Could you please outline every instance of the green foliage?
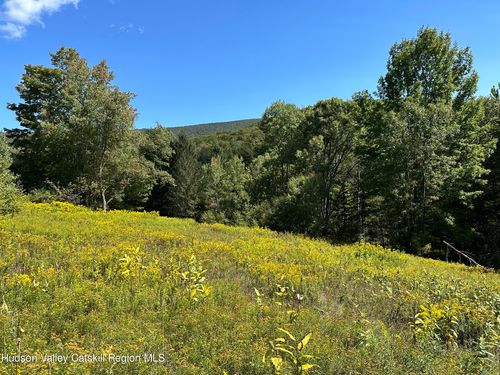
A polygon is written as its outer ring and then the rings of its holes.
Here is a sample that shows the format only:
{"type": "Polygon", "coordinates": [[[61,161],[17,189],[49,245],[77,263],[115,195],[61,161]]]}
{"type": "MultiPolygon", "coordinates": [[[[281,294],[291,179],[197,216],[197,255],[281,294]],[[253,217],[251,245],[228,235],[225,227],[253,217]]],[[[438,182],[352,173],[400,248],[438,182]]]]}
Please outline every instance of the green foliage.
{"type": "Polygon", "coordinates": [[[186,270],[179,271],[179,275],[181,282],[184,286],[186,290],[188,296],[191,301],[197,302],[206,298],[210,295],[212,289],[210,285],[206,282],[206,277],[204,276],[207,271],[198,261],[195,255],[192,255],[189,260],[186,266],[186,270]]]}
{"type": "Polygon", "coordinates": [[[201,166],[197,159],[194,144],[190,139],[183,135],[180,135],[173,145],[175,157],[171,161],[172,175],[174,183],[167,188],[163,199],[161,212],[170,216],[181,217],[193,217],[196,215],[200,197],[201,166]]]}
{"type": "Polygon", "coordinates": [[[225,160],[218,156],[213,158],[209,164],[203,167],[203,193],[202,197],[203,207],[201,218],[202,221],[211,222],[218,222],[226,224],[241,225],[249,222],[250,197],[247,192],[247,186],[250,180],[250,176],[241,158],[235,157],[225,160]]]}
{"type": "Polygon", "coordinates": [[[47,182],[47,186],[43,188],[32,189],[27,196],[30,201],[36,203],[49,203],[55,201],[68,202],[74,204],[82,204],[82,198],[80,195],[80,189],[74,186],[74,184],[70,184],[66,187],[61,187],[54,184],[50,182],[47,182]]]}
{"type": "Polygon", "coordinates": [[[253,172],[257,177],[253,187],[253,195],[267,213],[261,214],[261,223],[280,230],[291,230],[321,236],[335,238],[340,241],[356,239],[347,227],[356,227],[352,188],[355,183],[356,173],[356,162],[353,152],[357,141],[358,125],[355,117],[356,103],[343,101],[338,99],[332,99],[319,102],[314,106],[301,110],[294,106],[279,102],[270,107],[263,116],[261,127],[264,132],[267,151],[256,159],[253,166],[253,172]]]}
{"type": "MultiPolygon", "coordinates": [[[[364,109],[364,114],[371,119],[365,123],[366,135],[363,151],[364,167],[367,174],[362,187],[367,193],[365,206],[368,216],[368,227],[373,226],[376,233],[368,228],[368,238],[379,237],[382,243],[388,243],[417,251],[439,245],[443,238],[454,240],[462,247],[470,248],[478,238],[468,219],[473,215],[473,202],[484,190],[485,178],[489,172],[485,163],[494,148],[494,137],[491,131],[491,116],[485,112],[487,105],[484,100],[474,98],[478,77],[472,66],[472,55],[468,48],[460,49],[453,43],[449,34],[439,33],[434,29],[422,28],[415,39],[402,41],[391,48],[386,75],[379,80],[379,96],[384,100],[383,104],[372,104],[364,109]]],[[[371,100],[363,99],[365,104],[371,100]]]]}
{"type": "Polygon", "coordinates": [[[500,117],[499,88],[494,87],[489,98],[475,97],[478,76],[473,67],[472,54],[468,48],[459,48],[450,35],[431,28],[421,28],[415,38],[396,43],[390,50],[386,74],[380,78],[377,100],[366,91],[354,94],[352,100],[327,99],[305,108],[279,101],[270,105],[260,119],[167,129],[158,124],[154,129],[132,131],[135,113],[130,104],[133,94],[120,91],[113,83],[113,75],[104,61],[91,68],[75,49],[62,48],[52,56],[52,67],[28,65],[18,88],[22,103],[10,105],[24,130],[8,131],[16,150],[12,169],[33,201],[63,200],[93,207],[154,210],[163,215],[194,218],[199,221],[259,225],[282,231],[290,231],[324,238],[337,243],[371,241],[422,255],[460,261],[460,257],[449,257],[443,248],[443,239],[470,253],[482,264],[498,266],[499,187],[498,146],[500,117]]]}
{"type": "Polygon", "coordinates": [[[149,162],[153,164],[154,183],[148,200],[146,203],[146,209],[165,213],[165,204],[166,196],[169,190],[174,184],[174,179],[172,176],[172,161],[174,158],[174,147],[175,137],[168,129],[157,123],[154,128],[135,133],[139,147],[140,154],[149,162]]]}
{"type": "Polygon", "coordinates": [[[15,178],[10,171],[11,159],[11,149],[8,145],[4,134],[0,134],[0,215],[11,214],[17,212],[19,208],[21,196],[21,192],[17,186],[15,178]]]}
{"type": "Polygon", "coordinates": [[[287,193],[289,180],[293,175],[296,145],[299,125],[303,122],[304,116],[303,112],[294,105],[278,101],[272,104],[265,112],[259,126],[264,134],[263,154],[256,159],[254,168],[258,176],[255,189],[260,201],[268,200],[287,193]]]}
{"type": "Polygon", "coordinates": [[[355,184],[357,162],[353,152],[358,138],[358,125],[355,119],[356,104],[335,99],[320,101],[314,106],[307,109],[305,122],[301,126],[303,141],[301,148],[296,153],[300,172],[305,178],[303,195],[310,201],[312,210],[311,217],[315,218],[315,223],[309,231],[311,234],[337,238],[341,240],[346,239],[346,227],[352,226],[353,204],[355,198],[351,193],[355,184]]]}
{"type": "Polygon", "coordinates": [[[415,317],[415,334],[418,340],[424,341],[429,340],[445,342],[450,348],[455,348],[459,346],[457,342],[458,336],[457,329],[459,325],[458,319],[450,309],[446,306],[442,309],[432,304],[429,308],[421,306],[421,311],[415,317]]]}
{"type": "Polygon", "coordinates": [[[306,347],[311,339],[312,333],[308,333],[300,340],[296,339],[290,332],[282,328],[277,329],[286,336],[282,337],[279,337],[269,342],[270,348],[262,360],[265,362],[269,359],[275,374],[283,374],[285,369],[290,368],[290,373],[295,374],[302,374],[306,373],[311,369],[319,366],[312,362],[318,358],[304,353],[306,347]]]}
{"type": "Polygon", "coordinates": [[[60,187],[79,185],[84,201],[95,206],[100,200],[103,210],[107,209],[110,202],[120,202],[128,193],[134,200],[143,201],[151,187],[152,166],[140,156],[132,140],[132,133],[135,111],[130,104],[134,94],[120,91],[117,86],[112,85],[113,75],[104,61],[91,68],[75,49],[62,48],[51,56],[53,67],[27,65],[21,81],[17,88],[22,100],[20,104],[10,104],[9,108],[14,111],[21,125],[28,130],[22,132],[16,131],[9,132],[18,150],[14,170],[18,171],[27,190],[43,186],[47,180],[60,187]]]}
{"type": "MultiPolygon", "coordinates": [[[[93,354],[105,353],[140,355],[147,353],[166,354],[165,363],[138,362],[132,363],[95,362],[18,364],[20,372],[56,373],[67,374],[97,373],[148,374],[167,371],[173,374],[271,374],[280,365],[282,373],[305,373],[308,365],[317,365],[307,371],[311,374],[363,373],[370,374],[461,374],[468,373],[497,374],[499,369],[499,333],[500,283],[498,274],[480,269],[416,257],[365,243],[335,246],[326,242],[262,229],[198,223],[192,220],[160,217],[156,214],[110,210],[107,214],[63,202],[45,204],[26,203],[16,216],[0,216],[0,270],[0,351],[12,354],[20,353],[93,354]]],[[[3,362],[0,373],[12,373],[17,365],[3,362]]]]}
{"type": "Polygon", "coordinates": [[[159,174],[158,178],[162,181],[171,182],[171,177],[168,172],[170,168],[170,161],[174,154],[173,144],[175,141],[175,137],[169,128],[165,128],[158,122],[155,127],[146,130],[141,134],[138,137],[141,143],[140,146],[140,153],[149,161],[153,163],[159,174]]]}
{"type": "Polygon", "coordinates": [[[366,168],[372,171],[369,175],[373,180],[365,180],[366,191],[382,196],[383,215],[390,236],[396,235],[401,237],[392,237],[390,241],[409,248],[419,248],[432,241],[429,225],[440,217],[444,219],[446,212],[441,212],[438,202],[448,197],[448,193],[455,187],[456,176],[462,169],[453,140],[458,138],[459,126],[449,105],[440,104],[424,107],[415,102],[403,102],[401,111],[384,113],[381,119],[382,125],[378,128],[368,128],[366,143],[374,143],[372,147],[376,147],[376,153],[368,162],[366,168]]]}
{"type": "Polygon", "coordinates": [[[488,173],[485,163],[494,148],[495,142],[491,129],[491,116],[486,114],[487,105],[484,99],[469,98],[458,106],[444,96],[434,100],[424,100],[416,94],[399,98],[395,107],[392,99],[376,103],[372,98],[362,95],[356,98],[363,116],[362,139],[357,149],[358,156],[362,162],[361,184],[363,213],[362,237],[420,253],[431,252],[434,247],[441,247],[443,239],[454,240],[462,247],[471,248],[475,239],[469,218],[473,213],[473,200],[484,192],[485,179],[488,173]]]}
{"type": "Polygon", "coordinates": [[[250,127],[255,126],[259,121],[259,119],[245,119],[247,120],[242,120],[223,122],[193,125],[187,126],[169,127],[169,130],[174,134],[178,136],[183,135],[189,137],[199,137],[208,136],[219,133],[228,132],[232,132],[244,129],[250,127]]]}
{"type": "Polygon", "coordinates": [[[415,39],[405,40],[399,43],[394,44],[390,51],[387,66],[387,74],[379,79],[378,94],[380,98],[396,102],[410,97],[417,98],[422,104],[436,103],[442,101],[449,103],[452,101],[457,109],[463,103],[471,99],[477,88],[478,75],[472,66],[473,58],[469,48],[459,49],[456,44],[452,44],[451,34],[440,32],[432,28],[421,28],[415,39]]]}
{"type": "MultiPolygon", "coordinates": [[[[486,183],[480,187],[485,192],[474,199],[474,231],[481,235],[472,238],[473,243],[468,246],[478,248],[478,253],[482,262],[494,265],[500,264],[500,249],[498,245],[500,242],[500,234],[498,230],[500,226],[500,117],[500,96],[498,95],[500,88],[500,84],[498,88],[493,88],[491,97],[487,99],[485,104],[486,118],[489,119],[491,126],[491,135],[496,143],[496,147],[483,166],[490,171],[485,177],[486,183]],[[483,246],[477,246],[479,242],[483,246]]],[[[471,217],[469,216],[463,220],[470,225],[471,217]]]]}
{"type": "Polygon", "coordinates": [[[142,264],[142,257],[144,253],[140,251],[139,247],[128,249],[127,250],[118,261],[118,269],[117,273],[121,278],[126,279],[126,278],[138,276],[138,275],[142,268],[146,268],[142,264]]]}
{"type": "Polygon", "coordinates": [[[208,164],[214,156],[220,156],[223,158],[229,158],[237,156],[242,158],[246,165],[249,165],[255,157],[259,154],[263,139],[263,133],[257,126],[251,126],[237,131],[223,132],[208,136],[203,136],[192,139],[196,145],[199,160],[204,164],[208,164]]]}

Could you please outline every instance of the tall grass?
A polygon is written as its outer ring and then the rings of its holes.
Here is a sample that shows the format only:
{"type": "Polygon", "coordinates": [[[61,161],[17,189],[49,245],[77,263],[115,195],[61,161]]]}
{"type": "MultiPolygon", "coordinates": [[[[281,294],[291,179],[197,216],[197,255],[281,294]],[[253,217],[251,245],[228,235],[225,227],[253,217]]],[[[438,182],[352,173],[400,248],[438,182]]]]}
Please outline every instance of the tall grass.
{"type": "Polygon", "coordinates": [[[498,274],[464,266],[415,257],[368,244],[332,246],[324,242],[265,230],[200,224],[190,220],[163,218],[153,214],[115,211],[104,214],[68,204],[55,202],[51,204],[27,204],[17,216],[0,218],[0,355],[37,355],[35,363],[0,363],[0,373],[103,374],[269,374],[277,373],[344,374],[496,374],[500,372],[500,278],[498,274]],[[68,363],[45,363],[41,357],[48,354],[74,356],[68,363]],[[143,354],[155,354],[156,363],[146,361],[143,354]],[[289,349],[293,356],[275,347],[289,349]],[[93,355],[106,359],[98,363],[93,355]],[[305,337],[308,345],[298,346],[305,337]]]}

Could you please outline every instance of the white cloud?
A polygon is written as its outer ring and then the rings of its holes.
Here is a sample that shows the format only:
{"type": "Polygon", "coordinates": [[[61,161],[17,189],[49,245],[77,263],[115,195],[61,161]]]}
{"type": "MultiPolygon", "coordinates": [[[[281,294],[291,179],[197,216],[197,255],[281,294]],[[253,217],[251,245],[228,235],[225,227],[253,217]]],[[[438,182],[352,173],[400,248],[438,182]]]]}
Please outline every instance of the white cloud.
{"type": "Polygon", "coordinates": [[[0,32],[4,33],[6,38],[12,39],[16,39],[21,38],[25,35],[26,31],[26,29],[24,26],[8,22],[7,23],[1,24],[0,25],[0,32]]]}
{"type": "Polygon", "coordinates": [[[145,30],[144,27],[131,23],[127,23],[129,24],[117,25],[113,24],[109,25],[109,27],[119,33],[133,33],[144,34],[145,30]]]}
{"type": "Polygon", "coordinates": [[[0,15],[3,22],[0,25],[0,31],[4,33],[4,37],[14,39],[23,37],[26,33],[27,26],[37,23],[43,25],[42,18],[41,18],[43,14],[51,14],[58,11],[63,6],[71,4],[77,7],[80,0],[4,0],[0,15]]]}

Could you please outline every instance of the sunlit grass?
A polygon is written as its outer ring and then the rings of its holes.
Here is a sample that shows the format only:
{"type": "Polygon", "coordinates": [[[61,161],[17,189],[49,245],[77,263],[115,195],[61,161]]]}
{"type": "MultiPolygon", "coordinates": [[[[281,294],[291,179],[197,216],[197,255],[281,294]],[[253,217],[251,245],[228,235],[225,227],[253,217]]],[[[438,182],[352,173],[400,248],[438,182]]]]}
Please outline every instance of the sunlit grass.
{"type": "Polygon", "coordinates": [[[38,354],[37,363],[20,365],[0,363],[0,373],[10,374],[17,370],[21,373],[47,372],[49,365],[40,360],[42,354],[53,353],[71,355],[113,354],[122,355],[165,354],[166,362],[158,364],[143,361],[128,363],[59,363],[50,365],[51,374],[155,374],[273,374],[276,364],[282,363],[284,373],[299,373],[290,356],[268,355],[271,341],[284,337],[287,344],[295,342],[278,329],[289,331],[298,342],[311,332],[310,342],[294,356],[311,356],[309,373],[326,374],[370,373],[403,374],[499,373],[500,341],[500,275],[460,265],[419,258],[367,244],[332,246],[325,242],[265,230],[202,224],[189,220],[165,218],[153,214],[116,211],[105,214],[64,203],[48,204],[27,204],[19,215],[0,218],[0,354],[38,354]]]}

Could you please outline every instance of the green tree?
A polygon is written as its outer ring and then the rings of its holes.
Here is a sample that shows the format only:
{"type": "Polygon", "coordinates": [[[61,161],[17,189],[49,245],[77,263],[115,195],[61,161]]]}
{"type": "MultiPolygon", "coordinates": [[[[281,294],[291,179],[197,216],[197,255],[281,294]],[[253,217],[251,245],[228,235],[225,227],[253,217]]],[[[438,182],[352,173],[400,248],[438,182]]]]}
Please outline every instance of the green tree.
{"type": "Polygon", "coordinates": [[[171,176],[168,172],[170,169],[171,160],[174,154],[173,144],[175,141],[175,136],[169,129],[164,127],[160,123],[156,123],[155,127],[145,130],[141,134],[141,138],[140,151],[146,159],[153,163],[157,171],[161,171],[161,178],[164,179],[170,180],[171,176]]]}
{"type": "Polygon", "coordinates": [[[384,227],[384,231],[377,230],[379,238],[383,243],[419,251],[428,246],[438,244],[444,239],[451,240],[458,231],[456,225],[457,211],[464,212],[471,208],[472,200],[481,193],[480,187],[487,172],[483,164],[494,146],[488,134],[488,124],[481,109],[483,105],[481,101],[470,101],[459,110],[454,110],[451,103],[447,104],[443,102],[424,106],[419,101],[410,98],[404,101],[397,110],[385,110],[373,117],[378,120],[366,128],[365,139],[369,158],[363,158],[364,170],[371,172],[365,174],[365,188],[370,198],[371,210],[374,215],[381,215],[378,220],[372,220],[372,225],[384,227]]]}
{"type": "Polygon", "coordinates": [[[212,222],[218,222],[226,224],[239,225],[248,224],[249,219],[250,199],[247,191],[250,175],[241,158],[235,157],[225,160],[216,155],[211,162],[203,167],[203,197],[204,211],[201,216],[201,221],[212,222]]]}
{"type": "MultiPolygon", "coordinates": [[[[494,151],[486,161],[485,166],[489,171],[486,177],[487,183],[483,187],[484,193],[476,198],[474,202],[475,226],[475,231],[480,234],[480,239],[473,244],[477,247],[479,242],[479,260],[482,264],[492,266],[498,268],[500,264],[500,249],[498,245],[500,242],[500,234],[498,229],[500,228],[500,146],[499,142],[500,138],[500,84],[491,90],[491,95],[486,102],[486,116],[491,122],[491,133],[496,143],[496,147],[494,151]]],[[[470,223],[470,216],[468,220],[470,223]]]]}
{"type": "Polygon", "coordinates": [[[22,132],[15,131],[10,134],[19,150],[14,169],[19,171],[27,189],[35,188],[47,181],[60,187],[77,186],[86,203],[93,205],[100,201],[103,209],[107,210],[110,203],[120,202],[128,194],[139,200],[144,200],[151,185],[151,165],[139,155],[137,148],[133,143],[131,134],[135,117],[135,110],[130,104],[133,94],[122,91],[112,83],[114,76],[104,61],[91,68],[75,49],[63,48],[51,55],[53,67],[28,66],[17,89],[23,102],[9,105],[10,109],[16,112],[17,119],[26,130],[22,132]]]}
{"type": "Polygon", "coordinates": [[[21,193],[16,184],[15,178],[10,171],[9,168],[11,164],[11,149],[8,145],[4,134],[0,133],[0,215],[11,214],[18,211],[21,195],[21,193]]]}
{"type": "Polygon", "coordinates": [[[74,49],[62,48],[57,52],[51,55],[52,67],[33,65],[26,65],[20,84],[16,87],[22,100],[19,104],[9,104],[8,108],[15,112],[17,119],[24,130],[8,130],[7,135],[13,139],[13,146],[18,150],[13,167],[14,171],[20,175],[24,186],[27,190],[38,187],[48,180],[56,184],[66,185],[75,179],[82,167],[80,155],[76,152],[79,140],[68,130],[76,128],[83,113],[83,99],[86,93],[85,83],[90,75],[90,70],[86,63],[74,49]]]}
{"type": "Polygon", "coordinates": [[[258,191],[266,190],[269,196],[260,196],[263,198],[269,198],[273,196],[279,196],[287,193],[289,179],[293,176],[297,145],[298,128],[304,119],[304,113],[299,108],[292,104],[288,104],[280,101],[274,103],[266,109],[259,126],[264,134],[263,146],[264,152],[258,161],[260,172],[260,180],[258,183],[258,191]]]}
{"type": "Polygon", "coordinates": [[[379,79],[378,92],[379,97],[385,100],[397,102],[409,97],[417,98],[424,104],[442,101],[449,102],[453,101],[455,108],[459,107],[474,95],[477,87],[478,75],[472,66],[473,58],[469,48],[459,49],[456,43],[452,43],[450,33],[439,32],[432,28],[421,28],[415,39],[404,40],[399,43],[394,44],[389,53],[389,58],[387,64],[387,73],[379,79]]]}
{"type": "Polygon", "coordinates": [[[253,194],[259,204],[256,209],[256,215],[261,217],[261,224],[280,230],[290,230],[342,240],[357,237],[355,224],[353,230],[345,230],[356,218],[356,193],[354,189],[356,162],[353,152],[357,136],[357,123],[354,116],[356,105],[339,99],[324,100],[302,111],[292,105],[278,102],[269,107],[264,115],[260,125],[265,135],[266,152],[255,160],[252,171],[257,177],[252,189],[253,194]]]}
{"type": "Polygon", "coordinates": [[[174,185],[169,187],[164,199],[164,211],[168,216],[183,217],[195,217],[198,211],[198,207],[200,199],[200,182],[202,175],[201,170],[201,166],[197,159],[197,154],[193,142],[186,136],[181,134],[173,144],[174,156],[172,160],[172,176],[174,180],[174,185]]]}
{"type": "Polygon", "coordinates": [[[299,127],[304,119],[304,112],[293,104],[288,104],[281,101],[277,101],[267,108],[259,124],[259,128],[263,134],[263,140],[260,154],[253,161],[250,167],[252,178],[249,190],[253,207],[254,217],[260,225],[267,226],[279,230],[296,230],[300,231],[294,223],[301,221],[299,213],[303,212],[298,204],[294,205],[296,191],[290,192],[290,184],[296,173],[295,167],[298,145],[299,127]]]}
{"type": "Polygon", "coordinates": [[[359,127],[354,115],[356,108],[356,103],[335,99],[321,101],[306,110],[305,119],[300,128],[300,137],[303,143],[300,149],[296,152],[299,172],[305,179],[311,206],[314,210],[311,230],[313,234],[329,237],[334,237],[338,240],[345,239],[348,235],[347,227],[355,226],[356,204],[355,182],[357,163],[354,153],[354,149],[357,141],[359,127]]]}
{"type": "Polygon", "coordinates": [[[359,150],[367,153],[362,157],[364,178],[363,189],[367,192],[365,200],[375,220],[369,220],[376,229],[376,236],[383,243],[419,251],[428,245],[435,245],[443,239],[460,241],[472,228],[470,223],[464,227],[464,221],[460,219],[470,215],[474,198],[481,194],[487,172],[484,164],[494,145],[490,131],[490,123],[485,113],[485,102],[475,98],[478,76],[472,65],[473,58],[469,48],[459,49],[448,33],[443,33],[431,28],[421,28],[415,39],[407,40],[395,44],[390,50],[386,75],[379,79],[378,95],[383,101],[376,105],[371,105],[370,122],[364,124],[365,134],[363,145],[359,150]]]}
{"type": "Polygon", "coordinates": [[[84,165],[80,180],[92,196],[101,198],[102,210],[106,211],[113,200],[121,201],[131,186],[141,186],[143,181],[146,185],[144,189],[132,189],[139,200],[143,200],[147,196],[140,197],[141,193],[147,194],[152,185],[151,176],[152,165],[144,160],[141,160],[137,149],[132,143],[132,131],[135,118],[135,109],[131,107],[130,102],[134,95],[130,93],[121,92],[118,87],[112,85],[113,75],[104,61],[92,68],[87,88],[87,95],[84,108],[85,114],[81,119],[75,132],[80,140],[79,148],[76,152],[81,155],[84,165]]]}
{"type": "Polygon", "coordinates": [[[137,133],[136,135],[141,155],[147,160],[153,164],[154,168],[155,182],[145,209],[158,211],[162,214],[165,214],[165,198],[169,190],[174,184],[174,179],[171,174],[172,172],[172,161],[174,157],[174,150],[173,145],[175,141],[175,137],[170,130],[157,123],[155,127],[137,133]]]}
{"type": "Polygon", "coordinates": [[[444,198],[447,187],[452,186],[457,161],[450,149],[449,140],[456,138],[459,129],[450,106],[440,104],[423,107],[416,102],[406,101],[399,112],[387,112],[383,118],[382,132],[372,139],[377,143],[378,152],[371,165],[379,171],[372,183],[382,198],[383,209],[391,239],[391,243],[401,245],[407,248],[421,248],[428,240],[428,229],[433,220],[437,201],[444,198]]]}
{"type": "Polygon", "coordinates": [[[242,157],[246,165],[249,165],[261,150],[263,139],[263,132],[256,126],[253,126],[235,131],[217,133],[207,136],[203,136],[192,138],[197,147],[200,162],[204,164],[208,164],[214,156],[220,156],[225,158],[229,158],[233,156],[238,156],[242,157]]]}

